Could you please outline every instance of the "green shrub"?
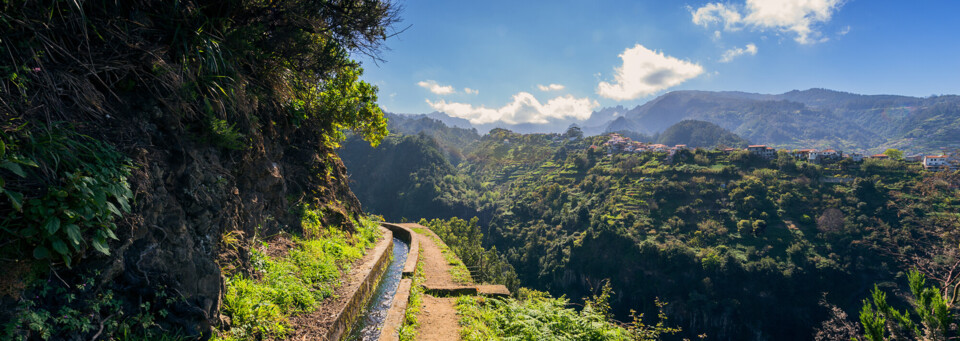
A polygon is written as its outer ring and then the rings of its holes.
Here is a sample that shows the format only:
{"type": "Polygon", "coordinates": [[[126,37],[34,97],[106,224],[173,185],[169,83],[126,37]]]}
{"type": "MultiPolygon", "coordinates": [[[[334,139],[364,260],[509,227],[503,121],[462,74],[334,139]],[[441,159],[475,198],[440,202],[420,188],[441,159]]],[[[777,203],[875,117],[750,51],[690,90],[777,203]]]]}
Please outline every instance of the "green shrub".
{"type": "MultiPolygon", "coordinates": [[[[71,265],[73,257],[83,252],[90,246],[104,254],[109,254],[108,238],[117,240],[115,219],[130,211],[133,194],[127,181],[132,165],[131,161],[111,146],[87,136],[81,135],[62,125],[54,125],[48,128],[24,133],[5,146],[17,146],[18,155],[3,163],[4,168],[23,178],[30,183],[36,183],[45,188],[38,193],[8,194],[8,200],[21,203],[14,205],[15,211],[4,217],[0,226],[7,235],[20,241],[20,247],[29,249],[25,252],[39,259],[61,259],[67,266],[71,265]],[[33,171],[25,172],[18,165],[31,165],[33,171]]],[[[12,192],[16,190],[6,187],[3,192],[12,192]]],[[[20,185],[28,189],[28,185],[20,185]]]]}
{"type": "Polygon", "coordinates": [[[100,290],[95,287],[95,274],[91,276],[80,276],[77,283],[70,285],[60,280],[50,280],[38,282],[29,291],[32,297],[25,297],[19,301],[14,318],[4,325],[1,334],[4,340],[18,340],[35,339],[52,340],[73,339],[79,336],[89,335],[111,336],[118,340],[177,340],[182,338],[177,330],[164,330],[156,322],[170,313],[169,308],[178,302],[167,288],[160,286],[153,289],[153,298],[140,302],[130,302],[123,297],[116,295],[111,289],[100,290]]]}
{"type": "Polygon", "coordinates": [[[547,340],[629,340],[629,334],[627,330],[609,322],[604,315],[590,309],[585,309],[580,312],[566,307],[569,302],[563,298],[552,298],[543,293],[521,289],[521,299],[490,299],[464,296],[458,299],[456,308],[461,317],[461,339],[466,340],[536,339],[547,340]]]}
{"type": "Polygon", "coordinates": [[[662,310],[664,304],[657,301],[660,311],[658,323],[654,325],[647,325],[642,322],[643,315],[634,315],[634,322],[625,324],[611,319],[608,301],[612,292],[608,282],[604,287],[600,295],[587,299],[583,309],[579,311],[566,307],[570,304],[566,298],[552,298],[548,293],[521,288],[517,298],[493,299],[478,297],[463,296],[458,299],[456,304],[461,326],[460,335],[463,340],[651,340],[659,340],[661,336],[678,333],[680,328],[665,327],[666,317],[662,310]]]}

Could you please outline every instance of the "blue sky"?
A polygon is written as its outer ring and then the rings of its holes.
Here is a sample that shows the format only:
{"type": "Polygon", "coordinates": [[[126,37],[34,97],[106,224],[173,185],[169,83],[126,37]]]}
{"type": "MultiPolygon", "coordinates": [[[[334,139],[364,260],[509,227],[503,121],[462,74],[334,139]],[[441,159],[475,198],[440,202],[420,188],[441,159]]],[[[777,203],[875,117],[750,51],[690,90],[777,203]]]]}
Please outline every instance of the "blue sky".
{"type": "Polygon", "coordinates": [[[898,94],[918,96],[960,93],[960,1],[800,0],[735,0],[727,2],[695,1],[528,1],[400,1],[403,32],[386,41],[379,65],[363,57],[364,79],[380,87],[380,104],[388,111],[402,113],[425,113],[438,110],[479,123],[498,121],[517,123],[586,118],[592,110],[618,105],[632,107],[673,89],[728,90],[768,93],[819,87],[864,94],[898,94]]]}

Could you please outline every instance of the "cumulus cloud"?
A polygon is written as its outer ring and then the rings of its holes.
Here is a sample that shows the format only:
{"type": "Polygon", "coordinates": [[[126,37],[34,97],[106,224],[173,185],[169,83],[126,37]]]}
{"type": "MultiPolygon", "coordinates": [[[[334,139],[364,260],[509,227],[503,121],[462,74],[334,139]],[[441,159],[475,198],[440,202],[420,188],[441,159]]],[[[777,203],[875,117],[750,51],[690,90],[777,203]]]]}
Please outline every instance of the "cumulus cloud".
{"type": "Polygon", "coordinates": [[[545,123],[555,119],[573,119],[584,120],[589,118],[594,108],[600,106],[597,101],[586,98],[576,98],[571,95],[560,96],[543,103],[536,99],[531,93],[521,92],[513,95],[511,102],[499,108],[488,108],[484,106],[476,106],[466,103],[447,102],[443,100],[435,102],[429,100],[425,101],[435,110],[443,112],[456,117],[464,118],[475,124],[482,124],[500,121],[510,124],[527,123],[545,123]]]}
{"type": "Polygon", "coordinates": [[[537,85],[538,89],[542,91],[559,91],[565,89],[565,86],[560,84],[551,84],[547,85],[537,85]]]}
{"type": "Polygon", "coordinates": [[[475,95],[479,93],[479,90],[468,88],[464,88],[464,92],[467,94],[473,94],[475,95]]]}
{"type": "Polygon", "coordinates": [[[832,16],[843,4],[843,0],[747,0],[743,6],[718,3],[711,3],[695,9],[689,8],[694,24],[706,27],[715,24],[723,23],[725,30],[732,31],[748,26],[761,30],[771,29],[783,32],[790,32],[795,35],[794,40],[802,44],[808,44],[825,41],[820,32],[815,29],[816,24],[828,22],[832,16]]]}
{"type": "Polygon", "coordinates": [[[632,48],[628,48],[619,55],[623,63],[622,67],[615,68],[615,82],[609,83],[601,80],[596,91],[600,96],[616,100],[630,100],[650,95],[662,90],[678,85],[703,73],[704,69],[698,64],[665,55],[661,52],[651,50],[639,44],[632,48]]]}
{"type": "Polygon", "coordinates": [[[733,8],[727,5],[720,3],[710,3],[695,10],[688,6],[693,17],[692,19],[694,24],[700,25],[705,27],[711,24],[719,23],[723,23],[726,30],[733,31],[740,29],[739,25],[742,20],[741,14],[733,8]]]}
{"type": "Polygon", "coordinates": [[[432,80],[427,80],[425,81],[421,81],[416,84],[419,86],[427,89],[431,92],[438,95],[446,95],[455,93],[455,89],[451,86],[448,85],[446,86],[439,85],[436,81],[432,80]]]}
{"type": "Polygon", "coordinates": [[[745,54],[756,55],[758,50],[755,44],[749,43],[743,48],[733,48],[728,50],[723,53],[719,62],[726,63],[731,61],[737,57],[745,54]]]}

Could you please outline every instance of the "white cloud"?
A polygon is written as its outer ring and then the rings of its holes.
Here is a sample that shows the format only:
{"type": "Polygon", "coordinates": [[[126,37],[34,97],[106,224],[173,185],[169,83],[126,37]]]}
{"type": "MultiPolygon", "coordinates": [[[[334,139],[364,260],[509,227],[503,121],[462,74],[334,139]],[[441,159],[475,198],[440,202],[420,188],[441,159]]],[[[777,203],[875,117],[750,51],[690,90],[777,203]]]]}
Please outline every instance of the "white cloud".
{"type": "Polygon", "coordinates": [[[851,29],[851,26],[847,25],[849,26],[846,26],[838,32],[838,36],[843,36],[849,33],[851,29]]]}
{"type": "Polygon", "coordinates": [[[749,43],[743,48],[733,48],[728,50],[723,53],[719,62],[726,63],[731,61],[737,57],[745,54],[756,55],[758,50],[755,44],[749,43]]]}
{"type": "Polygon", "coordinates": [[[695,10],[688,6],[688,9],[691,11],[693,23],[705,27],[711,24],[723,22],[726,30],[731,31],[739,30],[742,18],[741,14],[736,10],[730,6],[720,3],[710,3],[695,10]]]}
{"type": "Polygon", "coordinates": [[[446,95],[455,93],[455,89],[451,86],[448,85],[446,86],[439,85],[436,81],[430,80],[425,81],[421,81],[416,84],[419,86],[427,89],[431,92],[438,95],[446,95]]]}
{"type": "Polygon", "coordinates": [[[598,84],[597,93],[603,97],[618,100],[630,100],[650,95],[662,90],[678,85],[703,73],[704,69],[698,64],[665,55],[661,52],[656,52],[638,44],[632,48],[627,48],[618,56],[623,60],[623,65],[615,69],[615,83],[610,83],[602,81],[598,84]]]}
{"type": "Polygon", "coordinates": [[[551,84],[547,85],[537,85],[538,89],[542,91],[559,91],[565,89],[565,86],[560,84],[551,84]]]}
{"type": "Polygon", "coordinates": [[[732,31],[748,26],[761,30],[766,30],[770,29],[782,32],[792,32],[795,36],[794,40],[802,44],[808,44],[825,41],[820,32],[815,29],[816,24],[828,22],[832,16],[843,4],[843,0],[746,0],[745,4],[741,6],[718,3],[710,3],[696,9],[690,8],[693,23],[706,27],[713,24],[723,23],[725,30],[732,31]]]}
{"type": "Polygon", "coordinates": [[[476,107],[467,103],[446,102],[444,99],[436,102],[425,100],[434,110],[446,113],[452,116],[463,118],[474,124],[482,124],[500,121],[510,124],[525,123],[546,123],[553,119],[573,119],[584,120],[589,118],[594,108],[600,106],[597,101],[586,98],[576,98],[571,95],[560,96],[543,103],[536,99],[531,93],[521,92],[513,95],[511,102],[499,108],[488,108],[484,106],[476,107]]]}
{"type": "Polygon", "coordinates": [[[468,88],[464,88],[464,92],[467,94],[473,94],[475,95],[479,93],[479,90],[468,88]]]}

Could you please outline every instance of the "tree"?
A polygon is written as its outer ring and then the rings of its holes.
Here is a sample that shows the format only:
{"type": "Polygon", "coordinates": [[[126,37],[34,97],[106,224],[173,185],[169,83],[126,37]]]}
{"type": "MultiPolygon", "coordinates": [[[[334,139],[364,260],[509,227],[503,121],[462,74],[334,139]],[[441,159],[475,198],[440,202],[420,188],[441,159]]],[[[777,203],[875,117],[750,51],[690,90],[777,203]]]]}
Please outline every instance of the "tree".
{"type": "Polygon", "coordinates": [[[275,1],[224,1],[188,0],[173,2],[129,1],[109,6],[93,2],[74,2],[71,7],[57,1],[5,1],[2,21],[10,24],[0,34],[0,41],[17,44],[20,48],[4,50],[9,57],[0,62],[0,70],[19,70],[28,65],[43,65],[19,76],[17,91],[0,92],[0,114],[32,112],[45,120],[70,118],[71,113],[89,118],[123,117],[133,112],[114,102],[134,93],[140,103],[162,102],[172,126],[198,126],[229,127],[233,134],[254,135],[271,130],[280,130],[289,137],[291,127],[320,134],[334,144],[343,137],[341,130],[352,129],[375,145],[386,133],[386,123],[376,102],[376,87],[359,79],[363,71],[350,54],[361,53],[377,59],[377,51],[398,18],[396,6],[388,1],[374,0],[318,1],[291,0],[275,1]],[[96,39],[76,32],[95,32],[96,39]]]}
{"type": "Polygon", "coordinates": [[[904,154],[901,150],[891,148],[886,150],[883,154],[888,156],[889,157],[894,160],[902,160],[904,154]]]}
{"type": "Polygon", "coordinates": [[[844,223],[844,216],[841,210],[834,208],[827,208],[817,220],[817,226],[820,231],[824,233],[835,233],[841,231],[844,223]]]}
{"type": "Polygon", "coordinates": [[[564,134],[564,137],[569,138],[581,139],[584,135],[581,129],[577,126],[572,126],[568,128],[564,134]]]}
{"type": "Polygon", "coordinates": [[[796,160],[790,153],[783,151],[778,151],[777,155],[776,164],[778,169],[784,172],[795,172],[797,169],[796,164],[796,160]]]}
{"type": "Polygon", "coordinates": [[[915,269],[909,272],[908,277],[912,304],[916,319],[906,310],[900,311],[892,307],[887,301],[887,295],[876,284],[871,294],[871,299],[864,299],[860,317],[867,339],[874,341],[912,339],[929,340],[947,340],[956,334],[951,329],[951,325],[955,322],[949,306],[940,294],[940,290],[934,286],[927,287],[924,275],[915,269]]]}

